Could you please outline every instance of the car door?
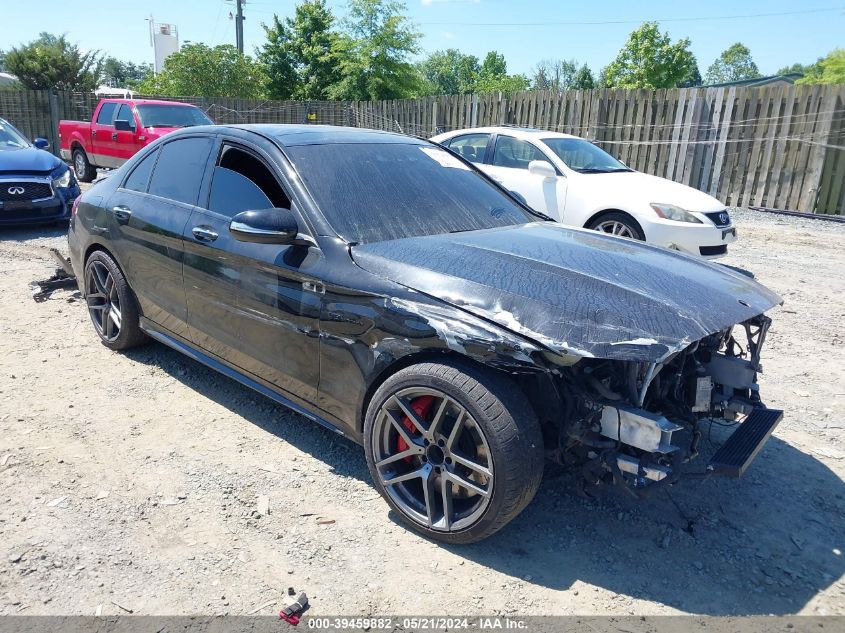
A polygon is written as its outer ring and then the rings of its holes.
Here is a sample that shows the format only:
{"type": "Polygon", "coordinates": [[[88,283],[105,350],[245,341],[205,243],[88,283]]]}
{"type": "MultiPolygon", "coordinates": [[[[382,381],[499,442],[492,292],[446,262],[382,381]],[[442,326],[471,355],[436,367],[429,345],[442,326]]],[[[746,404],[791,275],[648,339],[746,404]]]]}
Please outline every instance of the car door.
{"type": "Polygon", "coordinates": [[[567,189],[567,179],[556,168],[557,176],[547,177],[529,172],[529,164],[533,161],[545,161],[554,166],[551,160],[538,148],[530,142],[504,134],[497,134],[493,144],[493,151],[488,164],[481,166],[484,171],[505,188],[519,194],[530,207],[548,215],[558,221],[562,221],[567,189]]]}
{"type": "Polygon", "coordinates": [[[183,233],[198,200],[213,140],[207,136],[178,138],[154,148],[135,164],[122,184],[109,199],[108,233],[121,257],[121,263],[139,303],[143,316],[173,333],[187,339],[187,311],[182,272],[184,254],[183,233]]]}
{"type": "Polygon", "coordinates": [[[309,272],[321,257],[319,250],[300,246],[250,243],[236,240],[228,230],[232,217],[243,211],[273,208],[292,208],[291,199],[272,165],[273,148],[269,146],[263,150],[246,146],[236,139],[222,136],[216,151],[216,159],[210,169],[210,185],[206,202],[194,212],[185,230],[186,251],[184,277],[191,337],[194,343],[206,351],[294,396],[315,403],[319,376],[319,318],[322,296],[319,290],[322,286],[309,272]]]}
{"type": "Polygon", "coordinates": [[[118,167],[113,156],[114,141],[112,137],[115,132],[113,122],[120,104],[115,102],[107,101],[102,103],[97,113],[96,119],[91,124],[91,146],[92,162],[99,166],[106,167],[118,167]]]}
{"type": "Polygon", "coordinates": [[[119,130],[115,129],[113,134],[114,140],[112,150],[113,156],[121,164],[133,156],[142,147],[139,142],[137,133],[138,127],[133,109],[130,105],[123,103],[119,107],[115,116],[114,121],[123,120],[128,121],[131,130],[119,130]]]}

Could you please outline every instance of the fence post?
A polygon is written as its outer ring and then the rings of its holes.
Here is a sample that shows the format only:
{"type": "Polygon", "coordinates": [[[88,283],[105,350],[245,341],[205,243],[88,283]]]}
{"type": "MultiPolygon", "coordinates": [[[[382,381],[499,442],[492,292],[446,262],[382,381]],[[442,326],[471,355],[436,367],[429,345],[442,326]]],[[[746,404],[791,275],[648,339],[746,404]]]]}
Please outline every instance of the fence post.
{"type": "Polygon", "coordinates": [[[48,101],[50,120],[50,140],[51,150],[54,155],[59,156],[60,154],[60,144],[58,131],[59,121],[58,100],[56,90],[50,89],[48,95],[48,101]]]}

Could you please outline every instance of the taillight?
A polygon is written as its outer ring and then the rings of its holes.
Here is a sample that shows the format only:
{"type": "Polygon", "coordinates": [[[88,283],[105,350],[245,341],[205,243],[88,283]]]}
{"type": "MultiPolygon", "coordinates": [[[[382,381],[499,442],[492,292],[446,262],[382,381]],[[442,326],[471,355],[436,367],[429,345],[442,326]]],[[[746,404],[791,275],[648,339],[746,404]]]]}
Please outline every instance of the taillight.
{"type": "Polygon", "coordinates": [[[79,196],[73,201],[72,208],[71,217],[75,217],[81,200],[81,196],[79,196]]]}

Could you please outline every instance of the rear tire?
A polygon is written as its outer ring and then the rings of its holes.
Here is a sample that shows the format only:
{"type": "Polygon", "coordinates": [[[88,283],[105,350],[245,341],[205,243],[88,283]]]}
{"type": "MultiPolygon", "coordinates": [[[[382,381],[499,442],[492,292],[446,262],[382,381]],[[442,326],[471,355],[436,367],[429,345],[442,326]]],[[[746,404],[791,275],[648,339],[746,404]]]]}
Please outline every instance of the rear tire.
{"type": "Polygon", "coordinates": [[[608,212],[600,215],[590,222],[587,228],[616,236],[645,241],[645,237],[644,232],[639,224],[633,217],[626,213],[622,212],[608,212]]]}
{"type": "Polygon", "coordinates": [[[79,181],[88,183],[93,181],[96,177],[97,173],[96,167],[91,165],[84,150],[77,148],[73,150],[72,156],[74,173],[79,181]]]}
{"type": "Polygon", "coordinates": [[[495,533],[519,514],[535,496],[542,478],[544,462],[543,441],[539,422],[523,393],[506,377],[491,370],[460,361],[447,360],[408,366],[389,377],[374,394],[367,409],[364,429],[367,463],[377,488],[392,509],[407,526],[431,539],[454,544],[465,544],[479,541],[495,533]],[[414,423],[408,413],[408,407],[417,417],[414,423]]]}
{"type": "Polygon", "coordinates": [[[129,349],[147,342],[148,338],[140,328],[138,307],[133,293],[129,287],[124,275],[114,260],[104,251],[94,251],[86,262],[84,270],[84,293],[90,316],[96,332],[104,346],[116,351],[129,349]]]}

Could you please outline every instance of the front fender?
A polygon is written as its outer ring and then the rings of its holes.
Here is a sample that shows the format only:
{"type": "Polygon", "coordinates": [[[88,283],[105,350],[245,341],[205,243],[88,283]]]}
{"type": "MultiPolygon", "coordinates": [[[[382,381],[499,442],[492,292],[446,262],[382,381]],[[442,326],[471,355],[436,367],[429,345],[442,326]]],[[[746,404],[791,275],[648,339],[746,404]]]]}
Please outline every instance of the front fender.
{"type": "Polygon", "coordinates": [[[534,373],[548,371],[543,355],[544,349],[527,339],[485,320],[423,294],[395,287],[395,293],[364,296],[336,293],[328,287],[321,317],[321,362],[324,367],[333,367],[331,372],[321,371],[320,407],[344,421],[351,428],[360,431],[363,414],[369,398],[381,382],[394,371],[425,358],[440,355],[460,356],[481,364],[511,373],[534,373]]]}

